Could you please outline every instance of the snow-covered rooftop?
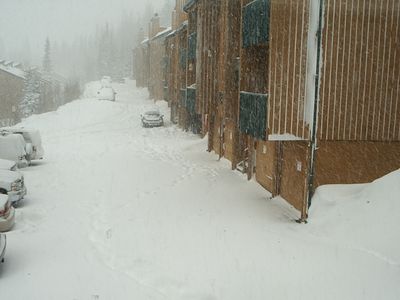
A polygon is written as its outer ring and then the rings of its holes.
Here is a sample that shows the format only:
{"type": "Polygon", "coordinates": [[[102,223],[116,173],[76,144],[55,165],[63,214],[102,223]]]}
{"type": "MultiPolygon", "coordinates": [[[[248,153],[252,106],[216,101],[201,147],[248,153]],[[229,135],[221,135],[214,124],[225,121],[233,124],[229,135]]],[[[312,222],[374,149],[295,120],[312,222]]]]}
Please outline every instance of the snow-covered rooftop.
{"type": "Polygon", "coordinates": [[[167,34],[171,31],[171,27],[169,27],[164,30],[156,34],[152,39],[152,40],[162,37],[167,34]]]}
{"type": "Polygon", "coordinates": [[[166,38],[170,37],[176,34],[176,30],[172,30],[169,34],[167,34],[166,38]]]}
{"type": "Polygon", "coordinates": [[[188,21],[187,20],[183,22],[176,30],[176,32],[178,32],[184,29],[188,26],[188,21]]]}
{"type": "Polygon", "coordinates": [[[139,44],[143,45],[149,42],[149,38],[146,38],[139,44]]]}
{"type": "Polygon", "coordinates": [[[4,71],[13,75],[21,78],[24,79],[26,74],[25,73],[20,67],[21,67],[21,64],[19,63],[15,63],[11,61],[8,61],[0,60],[0,70],[4,71]]]}

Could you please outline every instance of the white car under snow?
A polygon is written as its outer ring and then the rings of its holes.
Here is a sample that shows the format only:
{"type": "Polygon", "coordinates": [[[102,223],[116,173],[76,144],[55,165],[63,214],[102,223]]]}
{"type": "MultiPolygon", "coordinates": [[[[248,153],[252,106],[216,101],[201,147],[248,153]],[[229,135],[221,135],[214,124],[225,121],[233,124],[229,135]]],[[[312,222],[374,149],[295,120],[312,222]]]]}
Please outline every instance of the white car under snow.
{"type": "Polygon", "coordinates": [[[16,171],[2,170],[0,168],[0,194],[8,195],[10,202],[15,206],[19,204],[19,203],[24,197],[28,193],[24,183],[24,177],[20,172],[16,171]]]}
{"type": "Polygon", "coordinates": [[[18,167],[20,168],[28,166],[28,161],[27,159],[29,155],[29,150],[30,149],[26,149],[26,143],[24,139],[21,135],[15,134],[0,134],[0,158],[2,159],[11,160],[17,163],[18,167]],[[28,154],[27,151],[28,150],[28,154]]]}
{"type": "Polygon", "coordinates": [[[115,101],[115,97],[116,93],[114,89],[111,87],[102,87],[97,93],[97,98],[98,100],[102,100],[115,101]]]}
{"type": "Polygon", "coordinates": [[[4,127],[0,129],[3,134],[16,134],[20,135],[24,138],[26,145],[27,152],[29,155],[28,160],[34,160],[43,159],[44,153],[40,132],[37,130],[28,128],[20,127],[4,127]]]}
{"type": "Polygon", "coordinates": [[[15,161],[8,160],[2,159],[0,159],[0,169],[2,170],[17,171],[17,165],[15,161]]]}
{"type": "Polygon", "coordinates": [[[141,120],[143,128],[144,127],[157,127],[164,126],[164,121],[163,117],[164,117],[160,112],[158,108],[153,108],[146,111],[141,115],[141,120]]]}
{"type": "Polygon", "coordinates": [[[15,211],[14,207],[11,206],[8,195],[4,195],[0,194],[0,232],[5,232],[10,230],[13,226],[15,222],[15,211]]]}

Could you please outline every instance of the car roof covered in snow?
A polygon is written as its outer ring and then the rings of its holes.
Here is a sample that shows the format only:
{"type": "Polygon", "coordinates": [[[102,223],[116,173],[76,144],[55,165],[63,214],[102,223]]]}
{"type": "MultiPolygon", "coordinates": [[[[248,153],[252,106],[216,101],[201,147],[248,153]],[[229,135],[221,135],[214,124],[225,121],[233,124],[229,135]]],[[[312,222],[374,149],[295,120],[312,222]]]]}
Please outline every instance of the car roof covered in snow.
{"type": "Polygon", "coordinates": [[[16,162],[11,160],[1,159],[0,160],[0,169],[10,170],[12,168],[16,165],[16,162]]]}
{"type": "Polygon", "coordinates": [[[21,134],[23,135],[23,137],[28,139],[28,142],[31,142],[37,145],[41,144],[41,138],[40,133],[38,130],[30,128],[20,127],[2,127],[4,128],[0,128],[0,132],[2,131],[21,134]]]}

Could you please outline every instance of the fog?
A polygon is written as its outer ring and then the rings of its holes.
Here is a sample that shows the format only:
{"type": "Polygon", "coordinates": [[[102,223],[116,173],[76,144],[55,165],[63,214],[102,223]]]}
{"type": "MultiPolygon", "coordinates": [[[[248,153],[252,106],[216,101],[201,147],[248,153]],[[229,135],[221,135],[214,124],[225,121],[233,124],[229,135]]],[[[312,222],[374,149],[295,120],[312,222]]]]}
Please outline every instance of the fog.
{"type": "MultiPolygon", "coordinates": [[[[27,65],[40,65],[43,55],[45,40],[48,36],[52,44],[57,47],[70,48],[79,41],[90,39],[105,24],[115,30],[125,30],[125,36],[132,35],[132,41],[125,41],[124,47],[131,47],[135,45],[127,45],[134,42],[133,36],[138,32],[138,27],[146,27],[146,23],[154,12],[164,11],[163,23],[167,23],[169,19],[168,13],[173,5],[171,0],[93,0],[0,0],[0,59],[19,61],[27,65]],[[125,26],[130,28],[121,28],[125,26]],[[123,18],[125,23],[122,23],[123,18]]],[[[55,70],[68,72],[55,61],[55,70]]]]}

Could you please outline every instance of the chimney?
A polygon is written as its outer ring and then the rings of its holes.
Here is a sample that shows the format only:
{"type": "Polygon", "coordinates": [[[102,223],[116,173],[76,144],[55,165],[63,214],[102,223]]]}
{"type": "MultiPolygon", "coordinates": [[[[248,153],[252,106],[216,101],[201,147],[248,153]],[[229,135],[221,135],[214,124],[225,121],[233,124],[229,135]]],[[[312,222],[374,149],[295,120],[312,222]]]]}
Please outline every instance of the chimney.
{"type": "Polygon", "coordinates": [[[154,16],[151,20],[150,27],[149,38],[153,38],[160,30],[160,18],[156,12],[154,16]]]}

